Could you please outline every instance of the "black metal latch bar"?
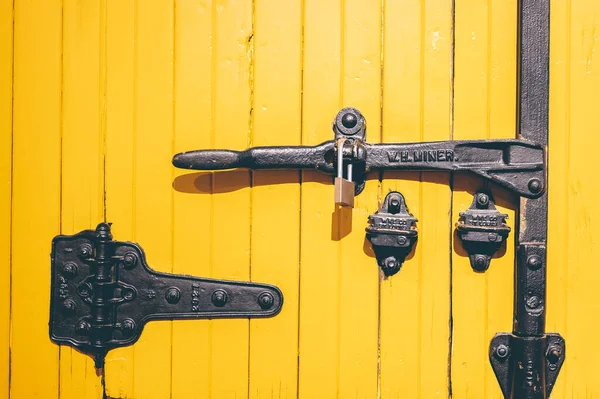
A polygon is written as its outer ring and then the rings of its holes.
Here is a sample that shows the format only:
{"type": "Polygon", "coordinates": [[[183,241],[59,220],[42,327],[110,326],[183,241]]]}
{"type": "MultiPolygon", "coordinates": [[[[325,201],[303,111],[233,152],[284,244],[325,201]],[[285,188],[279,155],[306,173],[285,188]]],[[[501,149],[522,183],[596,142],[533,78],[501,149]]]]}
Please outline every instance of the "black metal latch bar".
{"type": "Polygon", "coordinates": [[[50,317],[50,336],[53,342],[72,346],[95,358],[96,367],[102,368],[106,353],[113,348],[130,345],[139,339],[144,325],[151,320],[166,319],[233,318],[266,317],[275,316],[281,309],[284,300],[281,291],[275,286],[264,284],[217,280],[156,272],[147,266],[143,249],[136,243],[113,241],[109,223],[100,223],[95,230],[86,230],[71,236],[60,235],[54,238],[52,248],[52,271],[50,317]]]}
{"type": "Polygon", "coordinates": [[[289,146],[255,147],[244,151],[222,150],[198,150],[176,154],[173,159],[173,165],[179,168],[199,170],[219,170],[235,168],[262,169],[314,169],[332,175],[336,173],[338,160],[338,139],[345,138],[342,142],[343,162],[354,166],[352,175],[355,185],[355,194],[359,194],[364,187],[365,173],[371,171],[465,171],[475,173],[508,189],[524,197],[537,198],[544,193],[545,159],[545,147],[537,143],[521,139],[449,141],[414,143],[369,144],[364,141],[366,136],[366,120],[356,108],[345,108],[339,112],[333,123],[334,139],[315,146],[289,146]]]}

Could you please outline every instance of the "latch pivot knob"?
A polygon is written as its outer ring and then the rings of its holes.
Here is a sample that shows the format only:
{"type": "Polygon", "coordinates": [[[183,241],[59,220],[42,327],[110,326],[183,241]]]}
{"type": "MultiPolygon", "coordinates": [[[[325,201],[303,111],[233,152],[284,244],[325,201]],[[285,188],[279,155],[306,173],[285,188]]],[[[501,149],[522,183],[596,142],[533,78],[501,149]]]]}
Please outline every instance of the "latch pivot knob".
{"type": "Polygon", "coordinates": [[[366,230],[367,234],[367,238],[371,243],[377,259],[378,264],[386,276],[391,276],[395,274],[399,271],[402,264],[412,249],[417,239],[418,233],[415,224],[417,220],[413,215],[408,212],[403,195],[398,192],[390,192],[386,196],[382,206],[376,213],[369,216],[369,224],[366,230]]]}
{"type": "Polygon", "coordinates": [[[490,191],[479,191],[475,195],[471,206],[464,212],[459,213],[462,219],[457,223],[457,232],[462,242],[464,249],[469,255],[471,265],[474,270],[479,271],[484,271],[488,269],[492,257],[498,250],[510,232],[510,227],[504,222],[509,215],[500,213],[496,208],[490,191]]]}

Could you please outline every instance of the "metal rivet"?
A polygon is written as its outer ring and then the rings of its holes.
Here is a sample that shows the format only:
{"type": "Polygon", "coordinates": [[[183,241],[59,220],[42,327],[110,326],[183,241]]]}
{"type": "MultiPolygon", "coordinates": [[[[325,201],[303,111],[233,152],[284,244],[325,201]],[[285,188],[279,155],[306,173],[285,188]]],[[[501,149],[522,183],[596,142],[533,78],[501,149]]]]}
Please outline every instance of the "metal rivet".
{"type": "Polygon", "coordinates": [[[274,298],[272,294],[268,292],[262,292],[258,297],[258,303],[263,310],[265,310],[269,309],[273,306],[274,300],[274,298]]]}
{"type": "Polygon", "coordinates": [[[397,241],[399,245],[405,245],[408,241],[408,239],[404,236],[398,236],[397,241]]]}
{"type": "Polygon", "coordinates": [[[75,276],[76,276],[78,269],[76,264],[72,262],[67,262],[63,267],[62,272],[65,277],[71,278],[75,276]]]}
{"type": "Polygon", "coordinates": [[[62,307],[64,312],[67,313],[71,314],[75,312],[76,308],[77,307],[75,302],[71,299],[67,299],[63,302],[62,307]]]}
{"type": "Polygon", "coordinates": [[[133,252],[127,252],[123,257],[123,264],[125,268],[130,269],[136,266],[138,259],[137,255],[133,252]]]}
{"type": "Polygon", "coordinates": [[[181,293],[179,289],[176,287],[169,287],[166,292],[165,297],[168,303],[173,304],[174,304],[178,303],[181,297],[181,293]]]}
{"type": "Polygon", "coordinates": [[[342,125],[347,128],[350,129],[356,126],[356,125],[358,121],[356,116],[352,113],[346,113],[342,118],[342,125]]]}
{"type": "Polygon", "coordinates": [[[489,203],[489,197],[488,195],[483,193],[479,193],[477,197],[477,204],[482,207],[484,207],[488,205],[489,203]]]}
{"type": "Polygon", "coordinates": [[[532,255],[528,257],[527,261],[527,265],[530,269],[535,270],[536,270],[540,268],[542,264],[542,260],[540,256],[536,255],[532,255]]]}
{"type": "Polygon", "coordinates": [[[496,348],[495,355],[498,359],[504,359],[508,357],[509,353],[509,349],[506,345],[502,344],[496,348]]]}
{"type": "Polygon", "coordinates": [[[539,297],[535,295],[534,295],[526,298],[526,306],[531,309],[535,309],[539,307],[541,305],[541,301],[539,297]]]}
{"type": "Polygon", "coordinates": [[[212,304],[218,307],[222,307],[223,306],[227,303],[228,299],[228,295],[225,291],[221,289],[216,289],[213,293],[211,297],[212,304]]]}
{"type": "Polygon", "coordinates": [[[126,335],[130,335],[135,330],[136,326],[136,324],[134,320],[129,318],[125,318],[121,323],[121,328],[122,332],[126,335]]]}
{"type": "Polygon", "coordinates": [[[82,244],[78,249],[78,255],[81,259],[85,260],[92,256],[92,248],[90,244],[82,244]]]}
{"type": "Polygon", "coordinates": [[[528,187],[531,193],[538,193],[540,192],[542,188],[542,184],[540,180],[536,178],[529,180],[528,187]]]}
{"type": "Polygon", "coordinates": [[[89,323],[85,320],[80,320],[77,325],[76,328],[77,333],[84,335],[88,333],[91,327],[89,323]]]}

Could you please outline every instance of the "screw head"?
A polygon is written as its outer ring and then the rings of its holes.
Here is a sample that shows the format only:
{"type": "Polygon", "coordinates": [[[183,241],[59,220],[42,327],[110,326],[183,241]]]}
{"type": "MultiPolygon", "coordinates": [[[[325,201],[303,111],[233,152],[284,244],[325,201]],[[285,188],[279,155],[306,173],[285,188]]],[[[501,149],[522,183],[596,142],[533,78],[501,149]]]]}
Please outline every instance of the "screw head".
{"type": "Polygon", "coordinates": [[[539,269],[542,265],[542,260],[540,256],[536,255],[532,255],[528,257],[527,261],[527,265],[531,270],[535,270],[539,269]]]}
{"type": "Polygon", "coordinates": [[[383,261],[381,265],[382,270],[386,276],[391,276],[397,273],[400,269],[400,264],[394,256],[390,256],[383,261]]]}
{"type": "Polygon", "coordinates": [[[76,328],[76,332],[82,335],[84,335],[88,333],[91,327],[90,323],[88,321],[84,320],[80,320],[77,325],[76,328]]]}
{"type": "Polygon", "coordinates": [[[178,303],[181,297],[181,293],[179,289],[176,287],[171,287],[169,288],[168,288],[165,294],[165,298],[169,304],[174,304],[178,303]]]}
{"type": "Polygon", "coordinates": [[[488,240],[491,242],[496,242],[498,238],[498,235],[495,233],[489,233],[488,236],[488,240]]]}
{"type": "Polygon", "coordinates": [[[548,361],[555,364],[559,361],[562,354],[562,350],[559,346],[553,345],[552,345],[548,348],[546,356],[548,361]]]}
{"type": "Polygon", "coordinates": [[[78,249],[78,255],[81,259],[85,260],[92,256],[92,248],[90,244],[82,244],[78,249]]]}
{"type": "Polygon", "coordinates": [[[535,309],[541,306],[541,301],[539,297],[535,295],[533,295],[526,298],[526,306],[530,309],[535,309]]]}
{"type": "Polygon", "coordinates": [[[538,193],[540,192],[542,188],[542,184],[540,180],[536,178],[534,178],[529,181],[528,186],[530,192],[534,193],[538,193]]]}
{"type": "Polygon", "coordinates": [[[77,307],[75,302],[71,299],[67,299],[63,302],[62,306],[64,313],[71,314],[72,314],[75,312],[76,308],[77,307]]]}
{"type": "Polygon", "coordinates": [[[269,309],[273,306],[274,300],[274,298],[272,294],[268,292],[262,292],[258,297],[258,303],[261,308],[261,309],[265,310],[269,309]]]}
{"type": "Polygon", "coordinates": [[[489,203],[489,197],[487,194],[483,193],[479,193],[477,196],[477,205],[481,206],[479,207],[484,207],[488,205],[489,203]]]}
{"type": "Polygon", "coordinates": [[[133,252],[127,252],[123,257],[122,261],[125,268],[130,269],[136,266],[138,259],[137,255],[133,252]]]}
{"type": "Polygon", "coordinates": [[[222,307],[227,303],[228,299],[228,295],[227,295],[226,291],[225,291],[221,289],[216,289],[213,293],[211,297],[211,300],[214,306],[221,307],[222,307]]]}
{"type": "Polygon", "coordinates": [[[506,345],[502,344],[496,348],[495,355],[498,359],[505,359],[508,357],[509,353],[509,349],[506,345]]]}
{"type": "Polygon", "coordinates": [[[407,237],[403,236],[398,236],[397,241],[399,245],[405,245],[408,241],[407,237]]]}
{"type": "Polygon", "coordinates": [[[124,335],[131,335],[135,329],[136,328],[136,324],[134,320],[130,318],[125,318],[121,323],[121,329],[124,335]]]}
{"type": "Polygon", "coordinates": [[[356,125],[358,121],[356,116],[352,113],[348,112],[342,118],[342,125],[347,128],[350,129],[356,126],[356,125]]]}
{"type": "Polygon", "coordinates": [[[64,264],[62,271],[62,273],[65,277],[70,278],[76,276],[78,269],[76,264],[72,262],[68,262],[64,264]]]}

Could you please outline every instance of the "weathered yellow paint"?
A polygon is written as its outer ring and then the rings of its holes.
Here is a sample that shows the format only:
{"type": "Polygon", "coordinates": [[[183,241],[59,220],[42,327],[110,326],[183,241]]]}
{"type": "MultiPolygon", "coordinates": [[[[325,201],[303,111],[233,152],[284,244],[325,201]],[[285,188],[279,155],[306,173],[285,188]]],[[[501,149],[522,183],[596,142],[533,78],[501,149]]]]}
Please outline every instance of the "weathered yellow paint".
{"type": "MultiPolygon", "coordinates": [[[[61,138],[61,234],[74,234],[84,229],[93,228],[104,216],[103,210],[104,176],[104,145],[106,116],[105,107],[105,48],[104,44],[106,23],[105,18],[106,2],[82,5],[72,0],[63,2],[62,21],[62,87],[61,110],[62,133],[61,138]]],[[[102,396],[102,384],[96,374],[93,360],[88,357],[82,357],[76,350],[69,347],[61,347],[60,352],[59,388],[61,398],[96,398],[102,396]]]]}
{"type": "MultiPolygon", "coordinates": [[[[357,106],[368,119],[368,142],[397,142],[514,137],[516,96],[516,1],[434,0],[371,1],[353,0],[91,0],[6,0],[0,4],[0,180],[1,231],[0,336],[0,397],[21,398],[235,398],[446,398],[500,398],[500,391],[486,357],[490,338],[498,331],[511,331],[514,241],[510,240],[486,273],[474,273],[454,233],[454,224],[483,180],[460,174],[398,173],[372,174],[353,211],[334,208],[332,178],[312,171],[234,171],[190,173],[171,167],[173,153],[194,148],[244,148],[250,145],[316,144],[331,138],[331,120],[342,106],[357,106]],[[93,227],[101,220],[113,221],[115,238],[140,242],[152,267],[162,271],[276,284],[284,291],[284,310],[272,319],[157,322],[148,324],[138,344],[110,352],[103,375],[89,358],[70,348],[54,346],[48,339],[49,256],[51,237],[93,227]],[[365,221],[390,189],[403,192],[411,212],[418,218],[419,242],[397,276],[383,279],[364,234],[365,221]]],[[[597,114],[600,79],[596,57],[600,6],[595,0],[551,0],[550,216],[547,330],[560,332],[567,340],[567,360],[554,391],[553,398],[592,398],[600,395],[594,340],[600,327],[596,295],[600,274],[594,268],[598,191],[592,173],[600,126],[597,114]]],[[[516,198],[493,186],[499,210],[508,213],[514,233],[516,198]]]]}
{"type": "Polygon", "coordinates": [[[13,52],[13,0],[0,2],[0,58],[6,61],[0,64],[0,183],[0,206],[1,210],[0,225],[0,263],[5,266],[0,266],[0,320],[2,327],[0,331],[0,395],[7,397],[9,392],[9,364],[10,360],[9,343],[10,325],[11,237],[11,225],[12,199],[11,192],[12,170],[12,128],[13,52]]]}
{"type": "MultiPolygon", "coordinates": [[[[515,136],[516,72],[516,17],[517,1],[498,2],[471,0],[456,0],[455,13],[453,132],[453,139],[511,138],[515,136]]],[[[501,398],[501,392],[489,363],[488,356],[490,339],[498,332],[512,331],[512,322],[514,243],[512,239],[507,240],[503,255],[492,260],[489,270],[483,274],[474,272],[456,234],[454,233],[452,259],[452,320],[453,326],[451,375],[453,398],[501,398]]],[[[471,204],[473,194],[483,183],[481,179],[466,175],[456,175],[453,180],[452,225],[457,221],[459,213],[471,204]]],[[[499,211],[509,215],[507,223],[511,226],[513,238],[515,230],[514,210],[518,203],[516,198],[494,187],[492,191],[499,211]]]]}
{"type": "MultiPolygon", "coordinates": [[[[450,206],[449,173],[395,173],[385,172],[382,196],[393,189],[403,193],[410,211],[418,218],[419,239],[416,250],[409,257],[398,274],[381,282],[380,330],[381,374],[380,372],[381,398],[439,398],[448,396],[448,360],[450,325],[449,321],[450,303],[450,206]]],[[[423,2],[386,2],[384,11],[383,98],[383,116],[382,133],[384,142],[411,142],[445,140],[450,139],[451,97],[451,72],[450,63],[452,52],[451,5],[448,1],[429,1],[423,2]]]]}

